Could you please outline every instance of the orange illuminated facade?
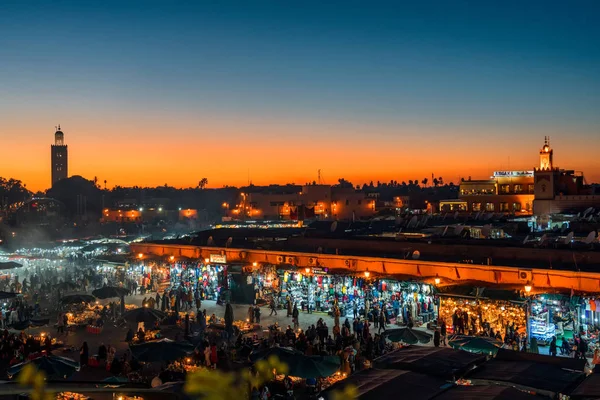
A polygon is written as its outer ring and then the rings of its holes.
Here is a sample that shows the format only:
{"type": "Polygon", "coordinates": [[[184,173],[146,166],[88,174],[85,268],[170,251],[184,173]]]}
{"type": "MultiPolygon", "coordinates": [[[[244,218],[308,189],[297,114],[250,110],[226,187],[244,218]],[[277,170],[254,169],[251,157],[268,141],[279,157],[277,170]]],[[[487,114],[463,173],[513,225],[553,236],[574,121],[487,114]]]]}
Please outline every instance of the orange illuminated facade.
{"type": "Polygon", "coordinates": [[[101,222],[107,223],[108,222],[123,222],[138,223],[142,221],[142,213],[138,210],[111,209],[104,209],[102,215],[101,222]]]}
{"type": "Polygon", "coordinates": [[[300,190],[295,191],[266,193],[262,192],[254,193],[241,193],[237,203],[231,207],[227,209],[227,216],[233,219],[286,219],[293,220],[316,219],[331,219],[346,220],[372,217],[376,212],[376,204],[375,199],[370,198],[362,191],[351,188],[315,184],[302,186],[300,190]]]}
{"type": "Polygon", "coordinates": [[[179,210],[179,219],[180,221],[189,220],[197,220],[198,218],[198,210],[194,209],[182,209],[184,210],[179,210]]]}

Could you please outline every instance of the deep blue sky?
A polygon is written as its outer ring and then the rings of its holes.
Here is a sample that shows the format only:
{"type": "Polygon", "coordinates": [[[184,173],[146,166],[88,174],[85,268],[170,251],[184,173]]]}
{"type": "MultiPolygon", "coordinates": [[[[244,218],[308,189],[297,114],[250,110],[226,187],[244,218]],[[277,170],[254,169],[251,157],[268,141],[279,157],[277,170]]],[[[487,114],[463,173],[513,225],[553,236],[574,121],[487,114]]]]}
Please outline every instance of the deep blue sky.
{"type": "MultiPolygon", "coordinates": [[[[296,143],[299,133],[285,127],[308,124],[304,136],[316,139],[325,134],[345,142],[345,150],[331,148],[331,159],[339,162],[368,136],[381,148],[397,146],[420,137],[421,128],[433,146],[456,144],[454,151],[484,149],[492,142],[502,150],[497,160],[529,154],[523,166],[532,164],[546,130],[563,149],[563,161],[581,160],[575,169],[592,168],[597,156],[589,152],[591,144],[600,146],[600,1],[424,1],[420,2],[156,1],[50,1],[1,0],[0,11],[0,117],[11,130],[22,128],[24,140],[31,131],[61,122],[93,139],[109,128],[102,124],[120,123],[120,137],[140,138],[148,129],[144,123],[160,127],[160,121],[176,121],[183,137],[209,134],[197,124],[236,131],[241,138],[248,134],[218,122],[243,126],[252,123],[259,132],[261,123],[278,126],[280,137],[296,143]],[[322,133],[310,133],[320,126],[322,133]]],[[[285,146],[285,140],[274,143],[259,133],[252,137],[266,149],[285,146]]],[[[289,165],[286,171],[298,178],[313,171],[298,171],[299,165],[289,165]]],[[[372,168],[373,174],[388,170],[394,163],[381,168],[369,164],[360,168],[372,168]]],[[[435,165],[455,175],[459,166],[435,165]]],[[[427,171],[431,160],[424,160],[421,169],[413,166],[411,171],[427,171]]],[[[228,180],[214,175],[215,183],[228,180]]],[[[333,176],[338,171],[325,163],[333,176]]],[[[402,175],[403,169],[396,165],[396,174],[402,175]]],[[[355,172],[355,181],[364,178],[355,172]]],[[[25,144],[15,139],[13,146],[25,144]]],[[[83,151],[87,142],[78,143],[83,151]]],[[[600,171],[588,171],[598,177],[600,171]]]]}

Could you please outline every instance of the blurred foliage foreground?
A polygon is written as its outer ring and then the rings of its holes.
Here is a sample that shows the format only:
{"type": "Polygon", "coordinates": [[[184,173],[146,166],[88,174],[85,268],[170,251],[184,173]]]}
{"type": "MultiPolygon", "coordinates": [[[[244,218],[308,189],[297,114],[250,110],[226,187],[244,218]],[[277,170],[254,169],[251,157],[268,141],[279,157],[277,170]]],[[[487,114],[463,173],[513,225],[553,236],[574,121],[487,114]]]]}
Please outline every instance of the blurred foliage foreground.
{"type": "MultiPolygon", "coordinates": [[[[279,374],[286,375],[288,371],[288,366],[280,362],[277,357],[273,356],[265,360],[260,360],[254,364],[255,373],[247,370],[240,374],[229,373],[216,370],[204,369],[188,374],[185,384],[184,389],[189,396],[209,400],[232,400],[249,399],[252,388],[261,388],[274,378],[275,371],[279,374]]],[[[46,390],[45,375],[42,371],[39,371],[31,364],[24,367],[18,377],[18,384],[32,389],[30,395],[30,400],[50,400],[55,398],[54,393],[46,390]]],[[[348,400],[357,398],[357,389],[353,386],[347,385],[343,391],[334,391],[329,397],[333,400],[348,400]]]]}

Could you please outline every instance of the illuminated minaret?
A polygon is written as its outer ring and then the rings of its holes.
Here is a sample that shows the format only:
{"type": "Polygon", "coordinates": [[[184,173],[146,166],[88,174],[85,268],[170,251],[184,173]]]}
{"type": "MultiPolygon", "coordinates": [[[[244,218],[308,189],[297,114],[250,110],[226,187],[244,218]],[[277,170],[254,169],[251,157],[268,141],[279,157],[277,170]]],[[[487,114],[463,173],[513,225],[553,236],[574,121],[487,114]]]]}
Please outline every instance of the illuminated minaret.
{"type": "Polygon", "coordinates": [[[545,136],[545,143],[543,147],[540,151],[540,170],[544,171],[545,170],[552,170],[553,166],[553,151],[550,147],[549,142],[549,137],[545,136]]]}
{"type": "Polygon", "coordinates": [[[58,181],[68,177],[68,147],[64,143],[64,133],[60,129],[60,125],[56,126],[55,139],[55,144],[51,146],[51,169],[52,187],[58,181]]]}

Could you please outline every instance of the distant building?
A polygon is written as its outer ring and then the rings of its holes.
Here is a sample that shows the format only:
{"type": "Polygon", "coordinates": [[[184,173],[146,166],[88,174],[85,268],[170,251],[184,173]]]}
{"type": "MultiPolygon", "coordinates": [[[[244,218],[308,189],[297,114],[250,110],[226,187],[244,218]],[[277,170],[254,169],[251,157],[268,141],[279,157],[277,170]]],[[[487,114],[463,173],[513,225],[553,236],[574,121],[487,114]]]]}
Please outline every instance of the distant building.
{"type": "Polygon", "coordinates": [[[314,184],[310,185],[286,187],[279,187],[271,191],[266,191],[246,193],[242,192],[236,205],[222,204],[226,209],[227,217],[238,220],[252,219],[283,220],[325,219],[338,220],[347,220],[367,218],[376,215],[376,199],[368,197],[365,192],[349,187],[344,187],[314,184]]]}
{"type": "Polygon", "coordinates": [[[64,144],[64,133],[60,129],[60,124],[55,133],[55,143],[51,147],[51,179],[52,187],[57,181],[68,178],[68,146],[64,144]]]}
{"type": "Polygon", "coordinates": [[[495,171],[492,177],[487,180],[467,180],[460,183],[459,192],[459,200],[440,201],[440,208],[442,212],[457,211],[476,212],[487,212],[525,214],[532,214],[534,197],[534,171],[495,171]]]}
{"type": "Polygon", "coordinates": [[[571,170],[560,169],[553,164],[553,151],[550,146],[548,137],[546,138],[545,143],[540,152],[540,167],[535,169],[535,192],[534,211],[535,215],[543,215],[567,213],[575,213],[583,211],[588,207],[600,207],[600,195],[595,194],[594,187],[585,184],[585,180],[582,172],[571,170]]]}
{"type": "Polygon", "coordinates": [[[492,177],[487,180],[468,180],[461,182],[459,190],[459,199],[445,200],[440,202],[440,212],[467,212],[510,213],[524,215],[547,215],[583,211],[586,207],[600,207],[600,195],[595,194],[593,187],[585,184],[583,173],[572,170],[566,170],[555,167],[553,163],[553,150],[550,146],[549,140],[546,136],[544,144],[539,153],[539,166],[531,171],[495,171],[492,177]]]}
{"type": "Polygon", "coordinates": [[[142,222],[142,211],[135,209],[111,209],[107,208],[103,210],[101,222],[106,223],[110,222],[131,223],[138,223],[142,222]]]}

